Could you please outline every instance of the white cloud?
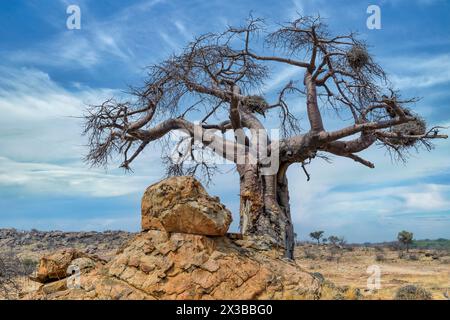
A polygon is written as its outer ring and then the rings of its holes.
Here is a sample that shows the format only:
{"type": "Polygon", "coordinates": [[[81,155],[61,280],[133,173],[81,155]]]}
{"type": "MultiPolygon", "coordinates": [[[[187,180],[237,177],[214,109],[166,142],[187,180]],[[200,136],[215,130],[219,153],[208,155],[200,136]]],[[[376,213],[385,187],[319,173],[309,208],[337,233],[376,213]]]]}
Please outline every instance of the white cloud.
{"type": "Polygon", "coordinates": [[[172,37],[165,32],[161,31],[159,33],[160,38],[173,50],[179,50],[181,47],[179,43],[172,37]]]}
{"type": "Polygon", "coordinates": [[[310,15],[314,16],[320,13],[321,17],[325,18],[330,16],[328,9],[328,2],[320,0],[292,0],[292,6],[289,11],[288,15],[288,19],[296,19],[301,15],[310,15]]]}
{"type": "Polygon", "coordinates": [[[69,195],[73,196],[82,195],[87,195],[91,197],[116,197],[143,191],[146,183],[152,177],[147,177],[107,174],[99,169],[89,169],[79,163],[73,163],[62,165],[58,165],[46,163],[22,162],[14,161],[4,157],[0,157],[0,187],[17,187],[25,193],[47,195],[69,195]]]}
{"type": "Polygon", "coordinates": [[[291,80],[300,80],[295,77],[301,74],[305,71],[301,68],[294,66],[286,66],[275,72],[273,72],[274,76],[266,82],[264,86],[261,89],[262,92],[266,94],[276,90],[280,91],[284,85],[285,85],[291,80]]]}
{"type": "Polygon", "coordinates": [[[445,186],[433,184],[427,184],[429,185],[420,186],[413,190],[404,192],[399,196],[404,199],[406,208],[411,210],[430,211],[441,210],[445,210],[450,208],[450,202],[448,198],[447,198],[450,192],[450,186],[445,186]]]}
{"type": "Polygon", "coordinates": [[[191,40],[192,36],[193,36],[192,34],[180,20],[178,20],[174,22],[174,24],[178,30],[183,36],[185,38],[189,40],[191,40]]]}
{"type": "Polygon", "coordinates": [[[291,1],[293,2],[294,11],[295,12],[291,13],[291,18],[295,18],[294,19],[299,15],[297,14],[304,14],[304,6],[303,1],[299,0],[295,0],[291,1]]]}
{"type": "Polygon", "coordinates": [[[382,3],[382,4],[387,3],[389,3],[393,5],[398,5],[406,2],[409,3],[414,2],[419,5],[430,6],[428,5],[433,5],[438,3],[442,3],[446,0],[417,0],[413,1],[409,0],[383,0],[382,3]]]}
{"type": "MultiPolygon", "coordinates": [[[[0,68],[0,109],[6,116],[0,118],[0,187],[18,187],[25,192],[33,193],[64,194],[82,194],[97,197],[119,196],[143,190],[147,184],[161,176],[160,169],[154,167],[147,170],[142,175],[130,176],[124,175],[122,170],[114,170],[108,173],[101,169],[90,170],[81,160],[87,149],[82,145],[86,142],[81,136],[81,123],[79,117],[88,103],[97,103],[120,93],[110,89],[95,89],[85,88],[71,93],[53,82],[47,74],[33,69],[23,69],[17,70],[0,68]]],[[[145,161],[152,160],[147,157],[145,161]]]]}
{"type": "Polygon", "coordinates": [[[394,74],[390,78],[395,85],[400,89],[415,88],[424,88],[446,83],[450,82],[450,54],[442,54],[442,55],[431,57],[400,57],[389,59],[386,64],[388,68],[394,69],[394,74]]]}
{"type": "MultiPolygon", "coordinates": [[[[144,19],[145,23],[141,23],[141,18],[135,17],[146,14],[158,4],[166,2],[162,0],[154,0],[152,1],[142,1],[126,7],[115,14],[104,19],[91,15],[88,2],[82,0],[80,6],[82,14],[82,25],[80,30],[68,30],[62,25],[60,31],[48,39],[27,47],[10,52],[3,52],[4,58],[18,64],[31,64],[35,66],[47,66],[69,69],[83,68],[88,69],[106,62],[119,61],[127,65],[130,71],[138,71],[144,66],[137,63],[134,50],[137,44],[133,40],[139,37],[142,41],[142,32],[148,32],[150,22],[144,19]]],[[[47,19],[48,23],[53,24],[56,17],[52,16],[47,19]]],[[[68,1],[62,1],[62,6],[67,6],[68,1]]]]}
{"type": "Polygon", "coordinates": [[[68,91],[59,86],[49,78],[48,74],[34,69],[18,69],[0,68],[0,107],[3,113],[8,114],[8,117],[0,117],[0,131],[2,135],[0,139],[0,155],[16,159],[39,161],[57,161],[68,160],[81,157],[80,153],[83,141],[80,137],[81,127],[80,119],[75,118],[81,115],[87,104],[94,104],[119,93],[110,89],[94,89],[87,88],[73,92],[68,91]]]}
{"type": "Polygon", "coordinates": [[[450,166],[448,162],[450,147],[450,140],[437,141],[437,148],[431,152],[422,152],[412,157],[407,164],[393,163],[385,152],[375,147],[363,153],[363,157],[375,163],[375,169],[370,169],[348,159],[340,157],[333,157],[332,165],[316,158],[307,168],[312,177],[308,183],[299,165],[293,165],[288,172],[292,213],[294,221],[299,224],[316,225],[324,224],[330,227],[356,224],[355,220],[366,221],[372,219],[380,219],[410,212],[425,213],[440,211],[450,208],[450,188],[448,184],[441,185],[425,182],[428,178],[450,173],[450,166]]]}

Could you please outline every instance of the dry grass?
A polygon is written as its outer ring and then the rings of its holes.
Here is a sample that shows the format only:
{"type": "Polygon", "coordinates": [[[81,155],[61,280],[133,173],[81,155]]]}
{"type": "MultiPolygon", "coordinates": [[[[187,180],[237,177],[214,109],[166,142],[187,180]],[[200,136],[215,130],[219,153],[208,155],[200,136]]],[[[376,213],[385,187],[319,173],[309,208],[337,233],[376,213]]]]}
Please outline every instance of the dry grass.
{"type": "Polygon", "coordinates": [[[301,267],[312,272],[319,272],[328,280],[340,286],[345,286],[359,289],[365,299],[393,299],[398,289],[409,284],[420,286],[432,293],[432,298],[438,300],[445,300],[450,293],[450,257],[448,252],[442,251],[437,254],[430,250],[412,250],[402,258],[399,258],[399,252],[386,248],[381,249],[357,247],[349,249],[339,249],[340,253],[333,259],[330,246],[306,244],[296,247],[296,260],[301,267]],[[372,292],[367,289],[367,280],[370,275],[366,269],[372,265],[379,266],[381,273],[380,282],[381,288],[372,292]]]}

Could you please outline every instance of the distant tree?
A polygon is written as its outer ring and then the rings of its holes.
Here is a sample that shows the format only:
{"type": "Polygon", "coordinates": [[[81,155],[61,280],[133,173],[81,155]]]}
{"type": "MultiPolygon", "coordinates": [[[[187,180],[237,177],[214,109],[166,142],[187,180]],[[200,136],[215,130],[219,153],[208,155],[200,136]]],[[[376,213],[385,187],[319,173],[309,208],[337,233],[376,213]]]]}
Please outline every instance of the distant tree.
{"type": "Polygon", "coordinates": [[[294,233],[295,245],[298,246],[302,243],[301,242],[298,238],[298,237],[297,233],[294,233]]]}
{"type": "Polygon", "coordinates": [[[346,243],[346,241],[344,237],[340,237],[333,235],[332,235],[327,238],[329,239],[327,239],[330,244],[336,247],[341,247],[345,245],[346,243]]]}
{"type": "Polygon", "coordinates": [[[323,238],[322,241],[323,244],[325,244],[329,241],[328,240],[327,238],[323,238]]]}
{"type": "Polygon", "coordinates": [[[407,252],[409,251],[409,247],[413,240],[413,234],[414,233],[403,230],[404,231],[399,232],[397,238],[400,243],[406,246],[406,250],[407,252]]]}
{"type": "Polygon", "coordinates": [[[333,246],[337,246],[337,245],[339,242],[340,238],[336,236],[332,235],[328,237],[328,239],[329,243],[333,245],[333,246]]]}
{"type": "Polygon", "coordinates": [[[344,237],[339,237],[338,240],[338,245],[342,247],[346,245],[347,242],[344,237]]]}
{"type": "Polygon", "coordinates": [[[320,244],[320,240],[322,237],[324,233],[324,231],[314,231],[315,232],[311,232],[309,235],[312,239],[316,240],[318,245],[320,244]]]}

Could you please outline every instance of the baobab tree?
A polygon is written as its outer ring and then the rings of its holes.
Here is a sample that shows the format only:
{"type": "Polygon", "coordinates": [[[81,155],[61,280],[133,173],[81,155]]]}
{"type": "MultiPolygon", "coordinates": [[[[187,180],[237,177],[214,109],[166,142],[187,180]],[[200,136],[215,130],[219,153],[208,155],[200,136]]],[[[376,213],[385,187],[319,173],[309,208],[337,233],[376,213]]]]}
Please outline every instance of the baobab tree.
{"type": "Polygon", "coordinates": [[[122,158],[121,167],[127,169],[149,144],[158,140],[169,143],[167,137],[179,137],[175,147],[178,158],[162,155],[169,175],[198,175],[209,178],[217,167],[206,161],[205,153],[213,153],[234,163],[240,178],[240,228],[242,233],[283,248],[287,258],[293,258],[294,236],[289,201],[287,170],[292,164],[300,164],[309,181],[309,175],[306,166],[314,159],[331,155],[348,158],[370,168],[375,168],[373,163],[357,154],[376,144],[382,145],[402,159],[409,148],[423,146],[431,150],[430,139],[447,138],[439,132],[439,127],[426,128],[425,121],[408,106],[416,99],[402,99],[389,83],[382,68],[371,57],[364,42],[358,40],[356,34],[333,35],[320,18],[302,17],[271,30],[264,20],[250,17],[243,26],[227,28],[223,33],[209,33],[196,38],[180,52],[148,68],[147,79],[142,87],[132,88],[126,101],[111,99],[99,105],[89,107],[85,117],[85,133],[88,137],[90,149],[85,159],[93,165],[106,165],[115,155],[122,158]],[[273,76],[283,66],[299,69],[294,75],[279,87],[279,91],[275,97],[266,96],[263,89],[268,85],[276,85],[273,76]],[[341,116],[351,118],[338,129],[328,131],[321,115],[327,109],[341,116]],[[266,121],[279,116],[281,135],[276,139],[271,139],[266,121]],[[306,110],[307,118],[304,124],[298,116],[303,106],[306,110]],[[268,166],[276,162],[276,170],[263,170],[268,166]],[[259,148],[259,141],[264,141],[264,148],[259,148]],[[172,135],[181,130],[184,134],[172,135]]]}

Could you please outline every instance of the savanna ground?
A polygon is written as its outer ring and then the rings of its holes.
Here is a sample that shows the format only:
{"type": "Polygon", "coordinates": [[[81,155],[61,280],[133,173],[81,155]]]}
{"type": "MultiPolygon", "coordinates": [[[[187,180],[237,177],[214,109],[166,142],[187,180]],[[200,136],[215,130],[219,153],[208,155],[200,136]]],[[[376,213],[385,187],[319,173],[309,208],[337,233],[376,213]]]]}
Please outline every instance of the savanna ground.
{"type": "Polygon", "coordinates": [[[305,244],[297,245],[295,254],[298,265],[311,272],[318,272],[326,279],[339,286],[349,286],[359,290],[364,299],[393,299],[398,289],[407,285],[421,286],[432,294],[432,299],[445,300],[450,296],[450,251],[443,249],[410,249],[407,254],[404,250],[389,246],[345,246],[340,248],[329,245],[305,244]],[[368,280],[374,279],[376,267],[369,267],[374,265],[379,267],[380,275],[380,288],[372,291],[367,288],[368,280]]]}
{"type": "MultiPolygon", "coordinates": [[[[447,300],[450,295],[450,251],[447,245],[448,239],[445,246],[437,246],[435,241],[433,249],[420,248],[419,243],[407,253],[404,249],[392,244],[372,245],[342,245],[301,243],[296,246],[295,251],[296,262],[302,269],[328,281],[340,287],[348,287],[361,294],[357,296],[345,296],[341,298],[378,299],[393,299],[398,289],[407,285],[419,286],[430,292],[434,300],[447,300]],[[369,273],[367,268],[374,265],[379,267],[380,275],[380,288],[375,290],[367,290],[368,278],[375,279],[374,266],[369,273]]],[[[37,289],[39,284],[28,279],[41,256],[63,248],[73,248],[97,255],[105,260],[110,260],[121,246],[125,245],[136,234],[116,231],[103,233],[91,232],[75,232],[71,233],[53,232],[22,232],[11,229],[0,229],[0,258],[8,262],[15,273],[18,287],[10,287],[7,298],[0,282],[0,299],[16,299],[24,294],[37,289]]]]}

